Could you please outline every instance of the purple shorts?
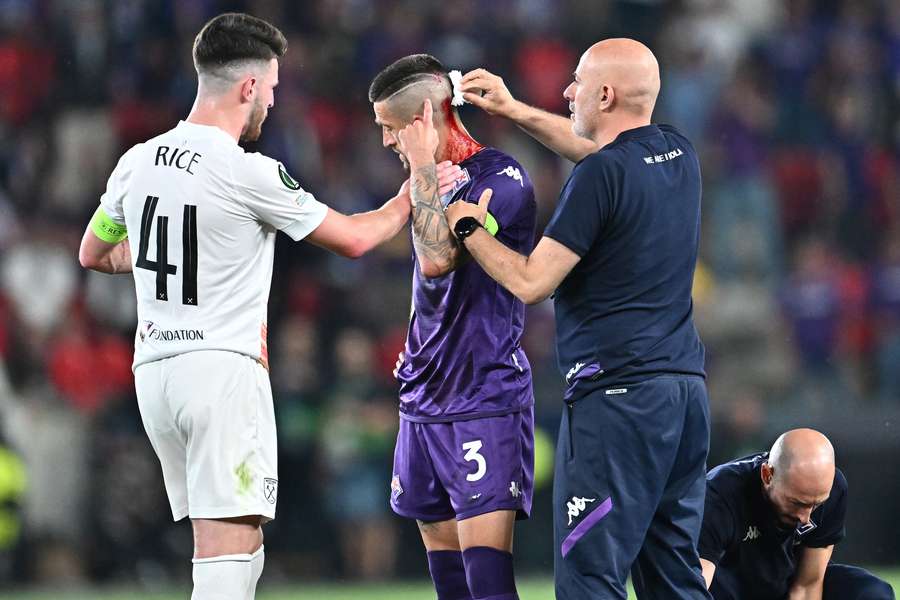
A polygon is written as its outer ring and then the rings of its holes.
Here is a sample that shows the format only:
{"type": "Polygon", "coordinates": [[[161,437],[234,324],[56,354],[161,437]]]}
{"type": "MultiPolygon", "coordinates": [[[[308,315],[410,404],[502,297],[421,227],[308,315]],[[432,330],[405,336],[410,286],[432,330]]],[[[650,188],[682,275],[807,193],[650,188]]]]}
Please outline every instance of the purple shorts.
{"type": "Polygon", "coordinates": [[[419,423],[401,419],[395,451],[390,503],[393,510],[399,515],[427,522],[443,521],[453,518],[460,520],[499,510],[516,510],[518,519],[528,518],[531,509],[533,490],[534,453],[533,430],[533,407],[528,407],[522,411],[506,415],[451,422],[419,423]]]}

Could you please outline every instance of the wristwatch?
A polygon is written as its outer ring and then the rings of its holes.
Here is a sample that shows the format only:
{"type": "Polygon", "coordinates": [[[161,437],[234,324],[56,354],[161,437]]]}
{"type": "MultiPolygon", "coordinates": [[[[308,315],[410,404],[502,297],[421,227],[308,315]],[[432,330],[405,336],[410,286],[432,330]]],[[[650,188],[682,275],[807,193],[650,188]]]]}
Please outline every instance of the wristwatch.
{"type": "Polygon", "coordinates": [[[459,219],[454,226],[454,233],[458,240],[462,242],[479,228],[483,227],[479,221],[474,217],[470,216],[466,216],[459,219]]]}

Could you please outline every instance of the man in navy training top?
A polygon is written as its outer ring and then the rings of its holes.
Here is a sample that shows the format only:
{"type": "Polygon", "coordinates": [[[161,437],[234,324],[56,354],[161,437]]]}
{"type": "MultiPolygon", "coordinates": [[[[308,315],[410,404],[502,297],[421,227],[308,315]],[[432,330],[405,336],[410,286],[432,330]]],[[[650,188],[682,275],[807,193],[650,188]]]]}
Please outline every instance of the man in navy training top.
{"type": "Polygon", "coordinates": [[[391,485],[391,505],[396,514],[417,519],[427,553],[430,571],[440,600],[481,599],[512,600],[517,598],[511,554],[514,521],[529,516],[533,483],[533,397],[530,366],[520,346],[524,322],[524,305],[496,282],[462,252],[449,229],[444,212],[448,203],[474,202],[485,189],[492,188],[495,200],[487,225],[492,236],[523,253],[532,250],[536,209],[532,184],[526,172],[513,158],[495,149],[482,146],[469,136],[451,103],[452,85],[444,66],[432,56],[422,54],[403,57],[383,70],[372,82],[369,93],[385,147],[395,151],[409,172],[414,252],[413,305],[406,345],[397,373],[400,384],[400,422],[391,485]],[[460,166],[455,186],[444,194],[439,188],[436,161],[449,161],[460,166]]]}
{"type": "Polygon", "coordinates": [[[508,116],[549,147],[578,162],[563,189],[556,211],[532,254],[522,253],[491,238],[482,225],[490,197],[476,205],[450,205],[447,216],[456,236],[486,272],[526,303],[539,303],[555,291],[558,361],[567,383],[554,477],[554,511],[556,595],[561,600],[626,598],[625,581],[630,569],[638,599],[708,599],[696,547],[701,524],[709,434],[708,404],[704,371],[704,350],[693,324],[691,290],[699,239],[701,182],[698,158],[690,142],[672,127],[650,123],[660,84],[657,60],[645,45],[630,39],[609,39],[593,45],[581,58],[572,81],[563,94],[570,104],[571,120],[535,109],[513,100],[500,79],[480,69],[463,77],[464,98],[490,112],[508,116]]]}
{"type": "Polygon", "coordinates": [[[718,466],[708,473],[704,517],[699,543],[699,551],[704,577],[715,600],[894,600],[894,594],[890,585],[861,568],[829,563],[835,544],[844,539],[847,498],[847,482],[842,472],[835,467],[834,448],[825,436],[811,429],[796,429],[781,435],[768,453],[759,453],[718,466]]]}

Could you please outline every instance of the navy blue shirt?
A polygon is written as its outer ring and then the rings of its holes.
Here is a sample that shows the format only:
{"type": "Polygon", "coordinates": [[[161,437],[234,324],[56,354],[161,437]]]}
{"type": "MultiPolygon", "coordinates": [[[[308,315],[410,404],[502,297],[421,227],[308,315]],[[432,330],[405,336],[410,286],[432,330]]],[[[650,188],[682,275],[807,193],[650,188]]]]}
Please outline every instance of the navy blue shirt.
{"type": "MultiPolygon", "coordinates": [[[[737,580],[742,598],[753,600],[776,600],[785,596],[797,566],[798,547],[823,548],[837,543],[844,537],[847,496],[847,482],[841,471],[836,469],[831,492],[827,501],[812,512],[809,523],[792,530],[780,528],[774,509],[763,493],[760,471],[761,465],[768,459],[768,453],[759,453],[718,466],[708,473],[703,522],[698,547],[700,557],[717,565],[716,572],[728,571],[730,581],[737,580]]],[[[714,593],[717,584],[714,576],[712,589],[714,593]]]]}
{"type": "Polygon", "coordinates": [[[570,401],[594,387],[639,380],[662,373],[704,374],[704,350],[693,322],[691,290],[699,243],[701,186],[699,162],[692,144],[674,128],[664,125],[650,125],[622,132],[613,142],[583,159],[575,167],[561,193],[560,201],[544,235],[560,242],[582,258],[555,292],[558,361],[569,386],[566,399],[570,401]]]}

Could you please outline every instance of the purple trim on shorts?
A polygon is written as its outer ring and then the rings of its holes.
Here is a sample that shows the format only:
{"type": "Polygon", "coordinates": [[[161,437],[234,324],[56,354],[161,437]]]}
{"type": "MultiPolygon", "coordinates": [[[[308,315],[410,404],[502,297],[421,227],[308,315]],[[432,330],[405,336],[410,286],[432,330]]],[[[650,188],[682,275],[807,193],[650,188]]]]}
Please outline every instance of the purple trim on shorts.
{"type": "Polygon", "coordinates": [[[564,401],[570,400],[575,394],[577,385],[583,380],[597,377],[605,372],[598,363],[593,363],[581,367],[574,375],[566,377],[567,388],[563,397],[564,401]]]}
{"type": "Polygon", "coordinates": [[[564,559],[572,548],[593,526],[607,515],[612,510],[612,498],[610,496],[579,523],[564,540],[561,547],[561,554],[564,559]]]}

